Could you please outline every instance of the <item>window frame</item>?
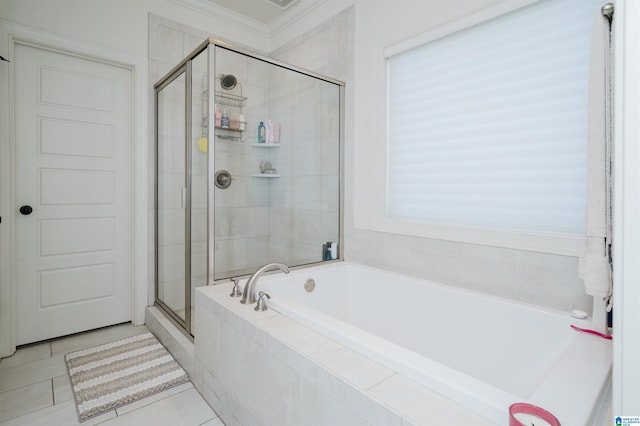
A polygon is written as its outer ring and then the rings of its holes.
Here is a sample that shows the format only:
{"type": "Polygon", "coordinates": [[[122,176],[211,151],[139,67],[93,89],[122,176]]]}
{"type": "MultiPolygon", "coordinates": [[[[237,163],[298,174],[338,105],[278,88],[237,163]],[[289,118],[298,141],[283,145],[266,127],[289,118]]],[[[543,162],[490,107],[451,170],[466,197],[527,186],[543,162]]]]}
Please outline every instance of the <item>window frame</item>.
{"type": "Polygon", "coordinates": [[[382,51],[384,84],[382,89],[383,105],[381,109],[382,136],[381,149],[372,153],[374,160],[371,164],[379,164],[378,173],[370,169],[370,175],[380,191],[372,191],[369,201],[371,205],[368,216],[363,218],[362,209],[356,216],[356,224],[362,224],[376,231],[444,240],[466,243],[485,245],[569,256],[579,256],[585,238],[581,235],[550,232],[515,230],[498,228],[429,223],[390,218],[386,216],[387,202],[386,197],[387,191],[388,155],[390,140],[388,131],[389,104],[388,100],[389,80],[389,59],[393,56],[411,49],[495,18],[535,3],[541,0],[508,0],[501,4],[491,7],[405,41],[384,47],[382,51]]]}

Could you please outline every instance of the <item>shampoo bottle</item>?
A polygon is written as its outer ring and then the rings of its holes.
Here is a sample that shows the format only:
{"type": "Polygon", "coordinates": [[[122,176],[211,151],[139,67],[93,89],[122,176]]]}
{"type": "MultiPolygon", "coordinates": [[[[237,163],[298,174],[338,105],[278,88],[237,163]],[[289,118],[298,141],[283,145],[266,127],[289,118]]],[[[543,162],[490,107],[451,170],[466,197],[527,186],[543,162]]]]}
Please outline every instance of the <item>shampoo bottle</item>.
{"type": "Polygon", "coordinates": [[[264,123],[261,121],[258,126],[257,131],[256,143],[265,143],[266,139],[266,131],[264,123]]]}
{"type": "Polygon", "coordinates": [[[266,143],[273,144],[274,142],[274,134],[273,130],[274,130],[273,124],[271,120],[268,120],[266,130],[267,139],[266,137],[266,143]]]}
{"type": "Polygon", "coordinates": [[[219,108],[216,107],[215,112],[215,127],[221,127],[221,121],[222,115],[219,108]]]}
{"type": "Polygon", "coordinates": [[[230,124],[230,121],[228,113],[226,109],[227,108],[224,108],[222,113],[221,120],[221,128],[229,128],[230,124]]]}

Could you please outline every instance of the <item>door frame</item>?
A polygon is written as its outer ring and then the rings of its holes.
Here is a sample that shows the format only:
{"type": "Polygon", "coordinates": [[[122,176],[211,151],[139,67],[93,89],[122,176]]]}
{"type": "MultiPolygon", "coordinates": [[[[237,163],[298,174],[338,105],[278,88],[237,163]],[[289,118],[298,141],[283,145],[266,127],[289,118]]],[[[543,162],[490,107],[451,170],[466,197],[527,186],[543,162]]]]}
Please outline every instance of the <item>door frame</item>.
{"type": "MultiPolygon", "coordinates": [[[[149,196],[148,179],[148,161],[150,157],[147,124],[149,95],[147,89],[147,58],[105,46],[36,29],[7,21],[0,21],[0,54],[10,59],[14,57],[15,44],[30,44],[40,48],[60,51],[127,68],[132,72],[132,111],[131,184],[132,204],[131,221],[133,229],[132,242],[131,300],[132,306],[131,318],[134,325],[145,324],[145,309],[148,303],[149,258],[148,249],[149,196]]],[[[16,285],[13,249],[15,245],[15,189],[15,172],[13,160],[15,152],[14,105],[15,93],[13,93],[14,67],[12,63],[1,62],[0,67],[0,143],[0,181],[7,183],[0,190],[0,215],[2,219],[0,226],[0,357],[11,356],[15,351],[16,285]]]]}

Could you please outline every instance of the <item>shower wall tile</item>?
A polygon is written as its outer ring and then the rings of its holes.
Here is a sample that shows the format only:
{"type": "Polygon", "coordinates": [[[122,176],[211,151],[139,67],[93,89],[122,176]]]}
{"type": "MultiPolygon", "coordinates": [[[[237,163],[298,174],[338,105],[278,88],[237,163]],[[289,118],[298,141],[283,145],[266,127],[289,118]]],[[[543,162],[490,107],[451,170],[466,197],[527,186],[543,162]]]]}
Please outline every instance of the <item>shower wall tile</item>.
{"type": "Polygon", "coordinates": [[[268,219],[269,209],[265,207],[217,207],[215,213],[215,230],[216,236],[221,238],[228,237],[234,237],[238,238],[247,237],[263,237],[268,236],[268,219]]]}
{"type": "Polygon", "coordinates": [[[208,179],[206,175],[193,174],[191,178],[191,205],[192,211],[198,209],[207,209],[207,183],[208,179]]]}
{"type": "MultiPolygon", "coordinates": [[[[222,49],[216,49],[215,59],[216,63],[216,78],[218,79],[223,75],[234,75],[239,83],[248,82],[248,64],[249,58],[244,55],[222,49]]],[[[217,85],[214,90],[221,90],[221,86],[217,85]]],[[[219,85],[219,80],[215,83],[219,85]]]]}
{"type": "MultiPolygon", "coordinates": [[[[314,261],[321,260],[321,248],[323,241],[337,241],[339,197],[329,195],[329,191],[336,193],[339,186],[339,146],[338,89],[308,78],[298,78],[294,75],[281,76],[274,73],[271,82],[269,97],[272,107],[282,125],[282,137],[277,159],[282,179],[272,183],[271,191],[270,242],[272,254],[284,259],[314,261]]],[[[350,55],[348,36],[350,21],[349,14],[342,14],[337,18],[317,27],[273,53],[278,59],[333,76],[331,70],[333,63],[344,62],[344,57],[350,55]]]]}
{"type": "Polygon", "coordinates": [[[270,190],[269,186],[274,179],[260,178],[252,178],[248,178],[250,184],[248,189],[247,200],[247,206],[251,206],[255,207],[260,206],[269,206],[270,202],[270,190]]]}
{"type": "MultiPolygon", "coordinates": [[[[249,268],[274,257],[267,236],[272,224],[288,237],[280,247],[293,247],[297,257],[318,259],[320,255],[321,240],[334,238],[324,236],[336,231],[326,229],[336,221],[327,219],[318,211],[331,212],[339,202],[321,192],[331,186],[337,171],[337,160],[328,158],[337,149],[323,147],[320,140],[329,136],[337,146],[336,129],[330,128],[336,121],[325,117],[313,118],[314,114],[337,114],[336,110],[324,104],[328,95],[312,79],[302,78],[298,74],[229,52],[221,51],[217,54],[217,74],[235,74],[241,86],[243,95],[249,99],[243,110],[247,120],[247,130],[243,135],[245,143],[223,143],[218,140],[215,154],[216,168],[229,170],[234,178],[231,187],[223,191],[215,188],[216,205],[228,207],[225,211],[216,211],[216,234],[227,240],[215,241],[225,253],[216,252],[216,263],[219,267],[223,260],[230,262],[230,268],[249,268]],[[281,147],[273,149],[252,148],[258,122],[269,119],[282,123],[281,147]],[[272,214],[268,207],[288,209],[288,215],[296,224],[294,233],[284,225],[271,223],[272,214]],[[248,178],[250,174],[259,173],[260,161],[269,161],[284,176],[280,179],[248,178]]],[[[348,27],[345,15],[309,32],[282,52],[296,65],[317,70],[330,67],[332,62],[340,60],[346,45],[344,41],[348,27]]],[[[205,35],[159,17],[150,17],[150,79],[155,81],[189,53],[204,39],[205,35]]],[[[198,243],[206,233],[206,208],[207,156],[197,150],[197,140],[203,135],[201,121],[192,122],[192,231],[198,243]]],[[[183,158],[182,106],[185,94],[177,87],[164,99],[176,101],[174,111],[167,106],[167,137],[171,137],[171,159],[183,158]]],[[[170,197],[172,204],[180,201],[182,181],[177,175],[164,197],[170,197]]],[[[195,87],[193,94],[193,117],[202,118],[203,91],[195,87]]],[[[183,174],[184,161],[168,162],[160,168],[183,174]]],[[[195,61],[195,86],[202,85],[203,61],[195,61]]]]}
{"type": "Polygon", "coordinates": [[[247,79],[246,83],[254,86],[261,87],[269,87],[268,81],[269,75],[269,65],[265,62],[258,60],[253,60],[249,59],[247,62],[247,79]]]}
{"type": "Polygon", "coordinates": [[[215,188],[215,200],[217,205],[232,207],[246,207],[247,203],[248,195],[249,177],[237,176],[232,182],[231,186],[227,189],[215,188]]]}
{"type": "Polygon", "coordinates": [[[160,24],[157,31],[158,39],[157,50],[156,54],[158,59],[162,59],[175,65],[179,63],[185,57],[184,38],[184,33],[183,32],[167,26],[160,24]]]}
{"type": "Polygon", "coordinates": [[[207,210],[208,209],[204,208],[199,209],[191,209],[191,237],[192,243],[206,243],[208,237],[207,234],[207,210]]]}
{"type": "Polygon", "coordinates": [[[165,231],[160,236],[158,243],[159,246],[182,244],[184,244],[185,226],[185,211],[179,208],[177,209],[164,209],[158,213],[158,221],[160,225],[165,231]]]}

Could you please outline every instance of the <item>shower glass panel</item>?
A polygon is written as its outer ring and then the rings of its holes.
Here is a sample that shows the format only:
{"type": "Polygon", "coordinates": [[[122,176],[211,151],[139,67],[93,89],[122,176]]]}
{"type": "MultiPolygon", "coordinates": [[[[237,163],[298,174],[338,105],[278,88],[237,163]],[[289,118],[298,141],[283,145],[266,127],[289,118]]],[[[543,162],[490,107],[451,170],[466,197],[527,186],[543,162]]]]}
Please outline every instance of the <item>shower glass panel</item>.
{"type": "Polygon", "coordinates": [[[177,76],[157,93],[157,132],[156,167],[157,171],[156,184],[156,281],[157,285],[156,296],[158,302],[170,310],[180,322],[186,321],[185,290],[186,223],[185,204],[187,182],[185,138],[185,118],[186,110],[185,73],[183,69],[177,76]]]}
{"type": "Polygon", "coordinates": [[[156,303],[188,334],[193,335],[195,288],[231,278],[250,274],[266,263],[279,261],[293,268],[342,258],[342,157],[344,85],[336,81],[209,38],[155,85],[156,157],[155,171],[156,255],[155,259],[156,303]]]}
{"type": "Polygon", "coordinates": [[[266,263],[275,262],[296,266],[337,258],[340,226],[340,106],[341,86],[313,76],[242,53],[217,46],[215,50],[215,68],[217,97],[214,116],[229,116],[231,129],[223,129],[217,122],[215,132],[215,171],[227,170],[233,179],[229,187],[215,187],[215,280],[251,273],[266,263]],[[225,76],[233,76],[234,88],[225,88],[225,76]],[[239,127],[246,121],[246,130],[237,129],[234,123],[240,116],[239,127]]]}
{"type": "Polygon", "coordinates": [[[190,264],[189,300],[190,326],[189,331],[195,336],[194,327],[195,287],[207,285],[207,196],[208,163],[206,153],[208,149],[208,140],[206,132],[206,117],[208,113],[208,56],[207,51],[203,51],[191,60],[191,118],[191,126],[189,150],[190,154],[189,192],[190,222],[190,256],[188,260],[190,264]]]}

